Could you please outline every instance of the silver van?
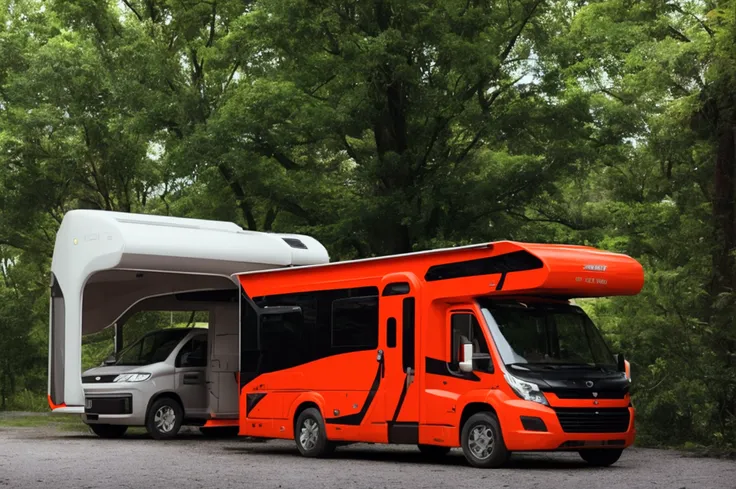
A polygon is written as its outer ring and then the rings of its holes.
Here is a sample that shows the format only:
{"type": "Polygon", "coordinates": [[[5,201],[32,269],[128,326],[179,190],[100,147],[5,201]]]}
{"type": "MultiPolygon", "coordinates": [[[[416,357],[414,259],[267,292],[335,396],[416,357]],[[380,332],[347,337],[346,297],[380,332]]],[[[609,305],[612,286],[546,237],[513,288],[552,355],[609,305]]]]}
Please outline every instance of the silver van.
{"type": "MultiPolygon", "coordinates": [[[[96,435],[105,438],[116,438],[124,435],[129,426],[144,426],[149,434],[156,439],[174,438],[183,424],[203,425],[208,416],[208,391],[206,377],[208,346],[208,330],[204,328],[173,328],[154,331],[145,335],[126,348],[116,357],[110,357],[103,365],[85,371],[82,376],[85,400],[83,420],[96,435]]],[[[237,427],[200,429],[205,434],[237,435],[237,427]]]]}

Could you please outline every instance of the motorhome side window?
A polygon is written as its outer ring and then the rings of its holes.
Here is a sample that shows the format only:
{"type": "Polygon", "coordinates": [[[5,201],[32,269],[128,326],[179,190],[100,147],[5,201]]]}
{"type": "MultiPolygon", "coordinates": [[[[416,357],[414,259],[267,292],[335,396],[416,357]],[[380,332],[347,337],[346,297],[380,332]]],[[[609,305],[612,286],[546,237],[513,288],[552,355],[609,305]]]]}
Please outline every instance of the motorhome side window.
{"type": "MultiPolygon", "coordinates": [[[[324,290],[260,297],[254,297],[253,301],[258,308],[259,325],[257,330],[258,360],[254,372],[263,373],[313,361],[333,355],[375,349],[378,344],[378,290],[375,286],[362,288],[324,290]],[[301,313],[278,314],[268,313],[268,308],[297,306],[301,309],[301,313]],[[275,362],[272,357],[279,357],[275,362]]],[[[250,333],[251,342],[254,335],[250,333]]],[[[248,328],[244,322],[244,330],[248,328]]]]}
{"type": "Polygon", "coordinates": [[[333,348],[353,348],[368,349],[377,348],[378,342],[378,297],[357,297],[335,300],[332,305],[332,334],[331,343],[333,348]]]}
{"type": "Polygon", "coordinates": [[[473,364],[474,370],[488,372],[492,372],[493,370],[489,349],[479,323],[474,314],[467,312],[451,314],[451,367],[457,371],[463,343],[471,343],[473,346],[473,364]]]}
{"type": "Polygon", "coordinates": [[[304,332],[303,318],[300,311],[280,314],[264,314],[260,316],[259,332],[260,354],[261,352],[259,371],[263,373],[281,370],[305,363],[307,351],[304,347],[304,332]]]}

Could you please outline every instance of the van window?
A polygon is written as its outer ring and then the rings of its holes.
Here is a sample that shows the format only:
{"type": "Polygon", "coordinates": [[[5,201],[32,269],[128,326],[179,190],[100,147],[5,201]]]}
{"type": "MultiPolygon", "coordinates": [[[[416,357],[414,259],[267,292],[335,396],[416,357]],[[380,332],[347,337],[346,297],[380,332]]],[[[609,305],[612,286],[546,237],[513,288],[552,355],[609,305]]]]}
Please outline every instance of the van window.
{"type": "Polygon", "coordinates": [[[179,343],[191,330],[184,328],[174,328],[176,329],[161,330],[145,335],[126,349],[122,351],[116,363],[118,365],[142,366],[165,361],[179,343]]]}
{"type": "Polygon", "coordinates": [[[175,367],[206,367],[207,363],[207,339],[206,335],[199,335],[192,338],[180,349],[175,362],[175,367]]]}
{"type": "Polygon", "coordinates": [[[493,372],[493,367],[487,342],[483,334],[479,323],[474,314],[467,312],[451,314],[451,368],[459,371],[459,364],[462,344],[468,342],[473,344],[473,366],[474,370],[486,372],[493,372]]]}

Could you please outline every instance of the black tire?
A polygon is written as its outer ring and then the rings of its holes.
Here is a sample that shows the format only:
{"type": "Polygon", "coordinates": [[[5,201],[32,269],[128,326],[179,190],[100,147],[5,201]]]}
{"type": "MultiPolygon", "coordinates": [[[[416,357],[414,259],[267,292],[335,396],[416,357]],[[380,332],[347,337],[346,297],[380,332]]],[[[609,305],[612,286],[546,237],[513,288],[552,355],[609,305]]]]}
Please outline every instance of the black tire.
{"type": "Polygon", "coordinates": [[[230,438],[237,437],[239,433],[239,427],[235,426],[235,427],[228,426],[226,427],[200,427],[199,430],[202,435],[208,438],[230,438]]]}
{"type": "Polygon", "coordinates": [[[607,467],[616,463],[619,459],[623,452],[623,449],[591,449],[589,450],[582,450],[578,452],[581,458],[591,465],[598,467],[607,467]]]}
{"type": "Polygon", "coordinates": [[[444,457],[449,453],[451,449],[450,447],[431,445],[427,445],[419,444],[418,447],[421,453],[425,456],[431,459],[440,459],[444,457]]]}
{"type": "Polygon", "coordinates": [[[97,424],[88,424],[92,432],[101,438],[111,439],[118,438],[122,437],[126,432],[129,426],[121,425],[97,424]]]}
{"type": "Polygon", "coordinates": [[[327,438],[324,421],[318,409],[314,408],[308,408],[300,413],[295,423],[294,436],[297,447],[302,456],[313,458],[317,458],[326,456],[332,453],[335,448],[335,444],[330,442],[327,438]]]}
{"type": "Polygon", "coordinates": [[[175,438],[181,427],[183,419],[183,410],[179,402],[172,398],[166,397],[158,399],[150,406],[146,416],[146,430],[152,438],[160,440],[175,438]],[[169,416],[173,413],[173,419],[169,416]]]}
{"type": "Polygon", "coordinates": [[[494,468],[499,467],[506,463],[509,457],[509,453],[505,445],[497,417],[489,412],[481,412],[473,415],[463,424],[461,435],[461,444],[464,456],[472,466],[480,468],[494,468]],[[491,445],[489,450],[483,450],[482,445],[483,441],[491,445]]]}

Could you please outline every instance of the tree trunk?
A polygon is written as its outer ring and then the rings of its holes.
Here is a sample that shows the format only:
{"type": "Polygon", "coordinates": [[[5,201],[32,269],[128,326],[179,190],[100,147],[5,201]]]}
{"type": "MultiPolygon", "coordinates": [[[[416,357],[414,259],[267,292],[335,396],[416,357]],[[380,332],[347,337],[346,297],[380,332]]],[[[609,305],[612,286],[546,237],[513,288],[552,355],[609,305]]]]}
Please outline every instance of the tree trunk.
{"type": "MultiPolygon", "coordinates": [[[[736,329],[734,325],[734,296],[728,301],[722,302],[721,294],[733,294],[736,283],[736,265],[733,254],[736,243],[736,116],[734,105],[729,94],[727,103],[719,107],[716,130],[717,150],[714,177],[713,214],[715,238],[712,257],[713,270],[712,295],[715,305],[711,322],[717,332],[714,336],[713,348],[722,359],[724,368],[729,371],[734,368],[734,356],[736,352],[736,329]],[[719,305],[724,303],[729,305],[724,309],[719,305]]],[[[720,422],[724,425],[724,415],[733,417],[736,412],[736,397],[729,394],[729,389],[724,387],[719,404],[720,422]]]]}

